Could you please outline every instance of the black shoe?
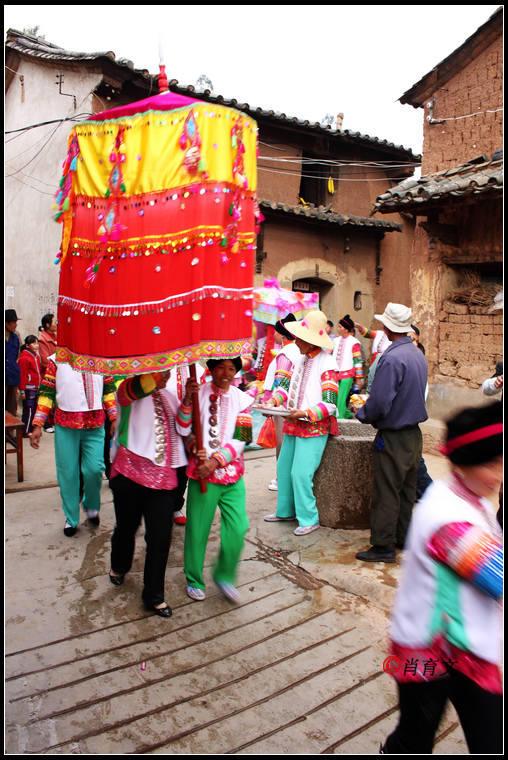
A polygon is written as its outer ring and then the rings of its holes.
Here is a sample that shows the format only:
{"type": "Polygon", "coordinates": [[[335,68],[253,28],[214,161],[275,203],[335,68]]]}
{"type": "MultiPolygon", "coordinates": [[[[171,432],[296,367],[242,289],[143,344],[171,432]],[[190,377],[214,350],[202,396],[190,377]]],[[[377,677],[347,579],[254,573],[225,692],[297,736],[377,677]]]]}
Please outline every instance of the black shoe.
{"type": "Polygon", "coordinates": [[[66,525],[63,531],[65,536],[70,537],[71,537],[75,535],[77,531],[77,527],[73,527],[69,525],[66,525]]]}
{"type": "Polygon", "coordinates": [[[119,586],[123,585],[124,581],[124,575],[120,575],[114,576],[109,573],[109,578],[111,583],[116,586],[119,586]]]}
{"type": "Polygon", "coordinates": [[[369,562],[380,562],[393,563],[396,561],[395,556],[395,551],[391,548],[376,546],[372,546],[369,550],[357,553],[356,556],[357,559],[369,562]]]}
{"type": "Polygon", "coordinates": [[[97,515],[96,515],[92,517],[87,516],[87,520],[89,525],[96,527],[100,525],[100,517],[98,513],[97,515]]]}
{"type": "Polygon", "coordinates": [[[153,605],[149,605],[145,604],[144,606],[146,610],[152,612],[157,615],[164,618],[170,618],[172,615],[172,609],[167,605],[162,608],[158,608],[153,605]]]}

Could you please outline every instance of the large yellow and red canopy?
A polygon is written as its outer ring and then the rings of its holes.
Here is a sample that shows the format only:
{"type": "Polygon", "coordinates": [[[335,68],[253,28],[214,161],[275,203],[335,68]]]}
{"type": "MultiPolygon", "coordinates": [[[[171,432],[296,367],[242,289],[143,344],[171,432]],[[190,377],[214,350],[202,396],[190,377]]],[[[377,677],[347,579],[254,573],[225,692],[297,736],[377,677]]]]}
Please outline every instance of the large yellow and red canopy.
{"type": "Polygon", "coordinates": [[[57,359],[80,370],[121,375],[159,370],[204,357],[238,356],[251,337],[252,326],[252,302],[256,233],[259,214],[256,196],[256,163],[257,125],[251,118],[235,110],[168,93],[103,113],[74,127],[70,135],[57,202],[57,218],[63,225],[58,317],[59,326],[57,359]]]}

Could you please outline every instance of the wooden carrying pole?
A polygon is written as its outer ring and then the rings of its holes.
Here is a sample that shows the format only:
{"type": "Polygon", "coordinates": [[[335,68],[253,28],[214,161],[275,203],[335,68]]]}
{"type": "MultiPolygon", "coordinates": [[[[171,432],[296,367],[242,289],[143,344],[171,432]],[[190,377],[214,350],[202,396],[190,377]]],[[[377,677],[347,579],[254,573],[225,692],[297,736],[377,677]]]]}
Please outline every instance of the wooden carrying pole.
{"type": "MultiPolygon", "coordinates": [[[[196,437],[196,447],[199,452],[203,447],[203,438],[199,402],[199,390],[197,390],[192,393],[192,408],[193,430],[196,437]]],[[[190,364],[189,369],[191,379],[197,382],[196,364],[190,364]]],[[[199,480],[201,493],[207,493],[207,485],[205,480],[199,480]]]]}

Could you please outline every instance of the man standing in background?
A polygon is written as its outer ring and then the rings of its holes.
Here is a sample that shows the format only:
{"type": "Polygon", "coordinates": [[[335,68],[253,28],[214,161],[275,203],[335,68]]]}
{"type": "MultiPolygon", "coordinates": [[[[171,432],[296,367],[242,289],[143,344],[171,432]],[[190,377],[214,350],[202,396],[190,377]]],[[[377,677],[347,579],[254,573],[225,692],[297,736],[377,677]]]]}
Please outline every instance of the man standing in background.
{"type": "Polygon", "coordinates": [[[389,303],[382,315],[374,315],[384,326],[384,330],[391,344],[383,353],[379,360],[370,395],[365,405],[357,413],[357,419],[364,423],[372,424],[378,430],[374,443],[374,455],[373,459],[374,481],[371,521],[371,548],[356,555],[357,559],[374,562],[395,562],[395,547],[403,547],[416,495],[418,466],[422,455],[422,434],[418,424],[428,418],[425,403],[425,390],[427,382],[427,363],[421,351],[416,351],[408,334],[411,330],[411,310],[404,305],[389,303]]]}
{"type": "Polygon", "coordinates": [[[16,329],[18,320],[15,309],[5,309],[5,381],[6,385],[5,406],[5,410],[15,416],[17,415],[17,394],[20,381],[20,369],[18,363],[21,341],[16,329]]]}

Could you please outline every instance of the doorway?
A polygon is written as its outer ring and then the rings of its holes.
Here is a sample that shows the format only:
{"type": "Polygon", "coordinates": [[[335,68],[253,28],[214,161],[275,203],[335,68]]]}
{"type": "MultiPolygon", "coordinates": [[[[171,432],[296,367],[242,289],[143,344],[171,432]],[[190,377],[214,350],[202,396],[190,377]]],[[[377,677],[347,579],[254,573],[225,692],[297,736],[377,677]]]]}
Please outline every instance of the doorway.
{"type": "Polygon", "coordinates": [[[323,304],[326,297],[333,287],[333,284],[318,277],[307,277],[298,279],[292,281],[292,290],[296,292],[303,292],[307,293],[316,292],[319,294],[319,308],[323,310],[324,308],[323,304]]]}

